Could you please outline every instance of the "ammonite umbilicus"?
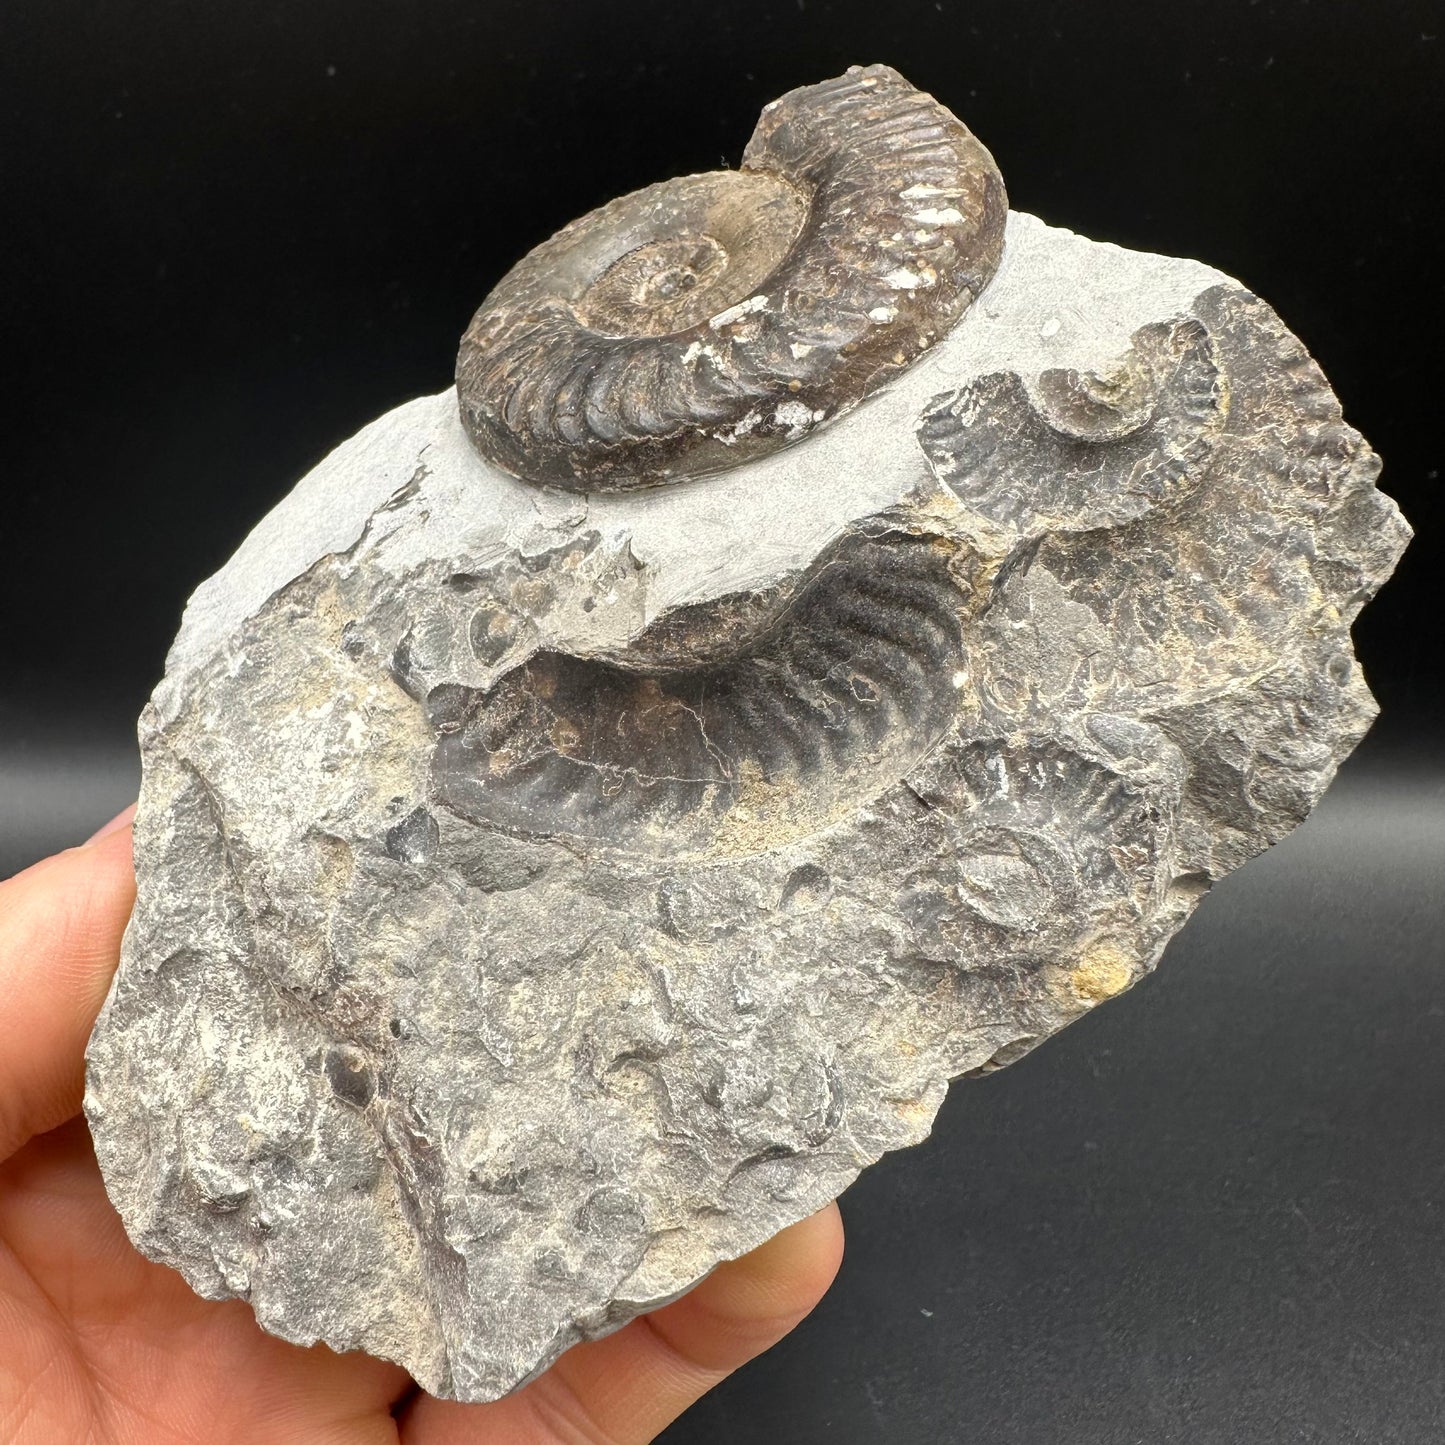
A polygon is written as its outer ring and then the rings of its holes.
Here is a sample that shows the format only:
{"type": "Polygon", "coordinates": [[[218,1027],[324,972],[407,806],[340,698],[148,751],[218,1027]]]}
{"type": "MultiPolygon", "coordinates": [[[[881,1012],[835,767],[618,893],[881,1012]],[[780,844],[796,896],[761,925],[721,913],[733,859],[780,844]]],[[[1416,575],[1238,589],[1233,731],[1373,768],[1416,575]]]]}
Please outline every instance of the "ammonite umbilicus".
{"type": "Polygon", "coordinates": [[[519,477],[582,491],[611,491],[659,484],[718,470],[786,446],[859,401],[937,341],[961,316],[991,277],[1001,256],[1007,202],[1002,179],[988,152],[951,112],[886,66],[873,65],[787,94],[765,108],[739,169],[673,179],[619,198],[567,226],[520,261],[489,294],[463,337],[456,372],[462,419],[480,454],[519,477]]]}

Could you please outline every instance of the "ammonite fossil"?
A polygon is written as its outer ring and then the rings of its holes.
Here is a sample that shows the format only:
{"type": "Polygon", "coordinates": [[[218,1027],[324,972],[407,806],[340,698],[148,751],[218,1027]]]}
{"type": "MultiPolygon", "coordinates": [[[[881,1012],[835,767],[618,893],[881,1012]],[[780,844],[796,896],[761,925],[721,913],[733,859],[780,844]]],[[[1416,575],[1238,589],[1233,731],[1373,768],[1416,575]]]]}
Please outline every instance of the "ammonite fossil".
{"type": "Polygon", "coordinates": [[[1212,882],[1284,835],[1313,805],[1375,711],[1350,647],[1350,620],[1393,568],[1409,530],[1374,484],[1379,465],[1300,343],[1260,299],[1207,265],[1108,247],[1012,213],[988,155],[946,110],[881,66],[787,94],[766,110],[739,171],[672,181],[606,205],[535,250],[493,292],[463,341],[456,386],[385,415],[313,470],[195,596],[140,731],[145,770],[136,828],[137,901],[115,986],[91,1041],[87,1105],[101,1170],[134,1241],[209,1296],[242,1296],[272,1333],[396,1359],[432,1394],[482,1401],[515,1389],[575,1342],[610,1332],[839,1194],[870,1163],[926,1136],[950,1080],[999,1068],[1147,973],[1212,882]]]}
{"type": "Polygon", "coordinates": [[[948,110],[886,66],[874,65],[789,93],[765,108],[738,170],[682,177],[619,198],[567,226],[517,264],[489,294],[463,338],[457,364],[458,397],[465,426],[481,454],[519,477],[583,491],[617,490],[665,483],[737,464],[795,441],[850,407],[918,357],[957,321],[993,274],[1001,253],[1007,203],[1002,179],[988,152],[948,110]]]}
{"type": "Polygon", "coordinates": [[[1203,324],[1194,319],[1144,327],[1132,339],[1128,353],[1106,376],[1056,368],[1042,372],[1030,388],[1014,373],[990,375],[934,400],[920,420],[917,437],[936,477],[975,514],[977,527],[992,529],[1009,542],[1048,531],[1078,531],[1127,521],[1188,488],[1209,457],[1226,408],[1212,342],[1203,324]]]}
{"type": "Polygon", "coordinates": [[[491,689],[464,694],[458,714],[443,723],[433,766],[433,793],[461,816],[520,834],[576,836],[597,845],[666,855],[696,853],[728,826],[739,843],[760,827],[771,841],[813,831],[843,806],[872,796],[880,774],[904,771],[936,741],[953,717],[961,655],[958,584],[950,572],[951,550],[943,539],[883,525],[839,538],[772,619],[714,617],[714,629],[729,640],[729,656],[716,662],[697,657],[688,669],[635,667],[542,651],[491,689]],[[757,825],[738,825],[738,803],[752,784],[757,825]]]}

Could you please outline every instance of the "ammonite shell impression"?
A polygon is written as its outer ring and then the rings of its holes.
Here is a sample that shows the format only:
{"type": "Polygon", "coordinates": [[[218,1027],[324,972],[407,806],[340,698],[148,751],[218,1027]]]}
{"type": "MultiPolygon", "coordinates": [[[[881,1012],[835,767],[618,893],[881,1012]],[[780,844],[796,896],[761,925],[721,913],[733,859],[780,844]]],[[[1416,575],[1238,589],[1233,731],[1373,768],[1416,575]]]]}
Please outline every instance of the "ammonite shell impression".
{"type": "Polygon", "coordinates": [[[722,469],[786,446],[858,402],[930,347],[960,318],[994,273],[1001,254],[1007,203],[1002,179],[989,153],[951,112],[886,66],[874,65],[787,94],[765,108],[738,170],[686,176],[626,195],[573,222],[520,261],[489,294],[462,339],[456,376],[463,423],[482,456],[521,478],[582,491],[608,491],[655,485],[722,469]]]}

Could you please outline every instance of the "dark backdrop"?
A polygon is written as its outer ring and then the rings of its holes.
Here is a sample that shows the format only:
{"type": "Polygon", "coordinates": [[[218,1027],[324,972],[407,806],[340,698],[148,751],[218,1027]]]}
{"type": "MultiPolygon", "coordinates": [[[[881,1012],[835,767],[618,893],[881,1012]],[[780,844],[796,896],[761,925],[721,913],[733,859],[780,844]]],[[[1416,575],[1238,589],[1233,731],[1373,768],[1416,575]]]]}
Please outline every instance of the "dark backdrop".
{"type": "Polygon", "coordinates": [[[1420,536],[1356,635],[1384,717],[1314,820],[1208,900],[1155,979],[1002,1076],[955,1091],[930,1145],[876,1167],[845,1199],[851,1254],[836,1292],[796,1338],[716,1393],[668,1441],[1435,1442],[1445,1437],[1445,1007],[1441,1000],[1445,814],[1441,775],[1440,206],[1444,7],[1428,0],[810,0],[726,4],[653,0],[7,0],[0,12],[0,340],[0,875],[93,828],[135,789],[132,727],[190,591],[309,465],[383,409],[446,384],[464,322],[503,269],[562,222],[656,178],[736,163],[762,102],[856,62],[887,61],[955,109],[996,153],[1016,207],[1125,246],[1198,256],[1241,278],[1272,302],[1320,359],[1420,536]]]}

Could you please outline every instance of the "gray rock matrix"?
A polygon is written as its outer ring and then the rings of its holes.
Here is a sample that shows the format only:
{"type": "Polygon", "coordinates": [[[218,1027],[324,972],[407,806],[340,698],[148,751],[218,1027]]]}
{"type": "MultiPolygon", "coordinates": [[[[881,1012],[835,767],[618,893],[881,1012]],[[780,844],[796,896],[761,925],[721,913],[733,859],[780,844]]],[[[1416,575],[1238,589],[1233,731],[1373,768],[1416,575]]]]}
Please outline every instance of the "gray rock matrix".
{"type": "Polygon", "coordinates": [[[108,1188],[137,1246],[209,1296],[247,1298],[267,1331],[398,1360],[431,1393],[476,1402],[511,1391],[577,1341],[607,1333],[832,1199],[881,1154],[924,1139],[951,1079],[999,1068],[1145,974],[1212,882],[1282,837],[1307,814],[1375,712],[1349,641],[1350,622],[1391,571],[1410,533],[1317,367],[1265,303],[1207,266],[1100,245],[1013,213],[998,274],[960,324],[887,388],[790,449],[663,491],[584,496],[527,485],[483,462],[466,440],[453,391],[401,405],[336,450],[264,519],[230,562],[197,590],[140,730],[145,772],[135,836],[139,894],[118,974],[90,1045],[87,1109],[108,1188]]]}

